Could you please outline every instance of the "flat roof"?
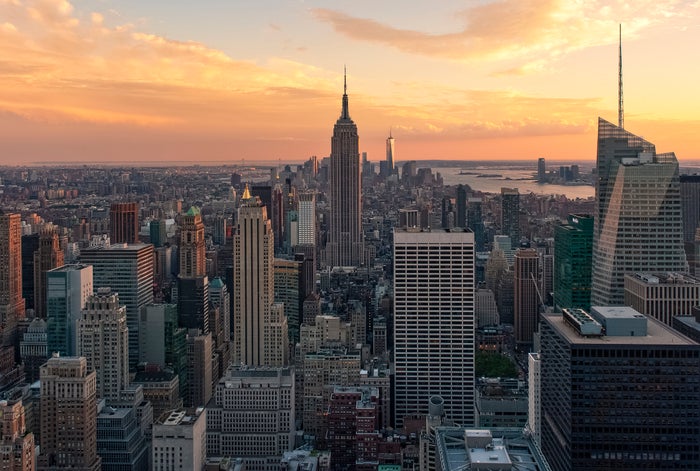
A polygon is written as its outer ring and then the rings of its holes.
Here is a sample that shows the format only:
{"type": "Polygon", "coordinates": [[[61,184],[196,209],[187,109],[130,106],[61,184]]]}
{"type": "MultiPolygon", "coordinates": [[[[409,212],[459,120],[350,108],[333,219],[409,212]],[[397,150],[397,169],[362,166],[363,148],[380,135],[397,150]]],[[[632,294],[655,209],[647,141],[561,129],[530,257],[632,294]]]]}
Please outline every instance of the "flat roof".
{"type": "MultiPolygon", "coordinates": [[[[612,336],[590,337],[582,337],[570,326],[564,320],[562,314],[543,314],[542,319],[546,321],[565,338],[572,344],[601,345],[662,345],[666,346],[675,345],[698,345],[696,342],[672,329],[672,328],[649,316],[644,316],[647,320],[647,336],[612,336]]],[[[598,307],[597,309],[612,309],[612,312],[606,311],[612,316],[628,316],[630,310],[639,316],[638,312],[630,308],[623,308],[619,307],[609,308],[602,308],[598,307]]]]}

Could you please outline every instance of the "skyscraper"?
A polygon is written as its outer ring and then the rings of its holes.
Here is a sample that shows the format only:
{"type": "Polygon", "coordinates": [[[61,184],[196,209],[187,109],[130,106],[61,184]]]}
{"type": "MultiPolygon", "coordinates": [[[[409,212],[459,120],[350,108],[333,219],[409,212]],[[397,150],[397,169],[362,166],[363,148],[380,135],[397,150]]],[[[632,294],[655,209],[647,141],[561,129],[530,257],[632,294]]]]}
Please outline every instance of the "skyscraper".
{"type": "Polygon", "coordinates": [[[517,188],[507,188],[503,187],[501,190],[501,202],[502,206],[501,221],[501,233],[510,237],[512,246],[518,248],[520,241],[519,214],[519,192],[517,188]]]}
{"type": "Polygon", "coordinates": [[[101,459],[97,454],[96,430],[97,426],[96,372],[88,372],[87,361],[82,357],[52,357],[41,369],[41,454],[39,458],[38,470],[70,469],[85,471],[97,471],[101,469],[101,459]]]}
{"type": "Polygon", "coordinates": [[[199,208],[191,207],[186,214],[182,216],[180,232],[180,266],[178,284],[178,304],[179,322],[181,327],[199,329],[205,334],[209,332],[209,282],[206,273],[206,256],[204,236],[205,229],[202,220],[199,208]]]}
{"type": "Polygon", "coordinates": [[[139,356],[139,317],[141,307],[153,302],[153,246],[149,244],[121,244],[105,247],[85,249],[81,253],[81,262],[93,265],[93,282],[95,288],[108,287],[119,294],[120,302],[126,306],[127,324],[129,332],[129,358],[131,368],[135,369],[139,356]]]}
{"type": "Polygon", "coordinates": [[[57,268],[47,272],[47,351],[49,356],[53,353],[58,353],[63,356],[73,356],[78,354],[78,322],[88,297],[93,294],[93,267],[85,264],[72,264],[57,268]]]}
{"type": "Polygon", "coordinates": [[[60,247],[58,234],[55,227],[51,225],[40,230],[39,248],[34,254],[34,308],[36,317],[46,318],[46,273],[50,270],[64,265],[64,255],[63,251],[60,247]]]}
{"type": "Polygon", "coordinates": [[[395,150],[395,141],[390,130],[390,134],[386,141],[386,166],[388,175],[392,175],[394,172],[395,150]]]}
{"type": "Polygon", "coordinates": [[[554,271],[553,275],[554,293],[554,306],[560,308],[581,308],[589,311],[591,295],[591,269],[593,226],[593,218],[588,215],[577,214],[568,216],[568,223],[555,227],[554,271]]]}
{"type": "Polygon", "coordinates": [[[363,248],[361,220],[361,186],[359,140],[356,123],[349,116],[347,88],[345,81],[341,115],[334,126],[333,135],[331,141],[329,196],[331,207],[330,216],[329,239],[326,250],[328,265],[335,266],[360,266],[363,262],[363,248]]]}
{"type": "Polygon", "coordinates": [[[0,330],[2,345],[7,345],[13,343],[17,320],[25,317],[25,304],[22,295],[21,223],[20,214],[4,213],[0,212],[0,330]]]}
{"type": "Polygon", "coordinates": [[[694,242],[696,232],[700,224],[700,174],[692,175],[680,175],[680,185],[684,240],[686,242],[694,242]]]}
{"type": "Polygon", "coordinates": [[[624,273],[665,271],[686,273],[688,269],[683,242],[678,161],[673,153],[657,154],[653,144],[599,117],[598,130],[596,201],[593,242],[591,305],[624,305],[624,273]]]}
{"type": "Polygon", "coordinates": [[[467,228],[467,187],[464,185],[458,185],[456,193],[456,202],[455,209],[456,213],[455,218],[455,226],[461,228],[467,228]]]}
{"type": "Polygon", "coordinates": [[[315,247],[317,242],[315,196],[315,192],[303,192],[298,195],[298,245],[311,245],[315,247]]]}
{"type": "Polygon", "coordinates": [[[242,199],[242,204],[238,212],[237,229],[234,238],[234,364],[253,366],[285,366],[287,352],[287,325],[282,306],[274,304],[274,236],[266,209],[257,197],[252,197],[246,186],[242,199]]]}
{"type": "Polygon", "coordinates": [[[120,306],[118,294],[111,292],[110,288],[99,288],[96,293],[88,298],[79,323],[78,335],[79,341],[79,354],[87,360],[88,371],[96,371],[96,377],[97,397],[109,401],[117,401],[120,397],[120,392],[129,385],[129,366],[128,333],[126,322],[126,306],[120,306]]]}
{"type": "Polygon", "coordinates": [[[138,234],[139,232],[139,224],[138,219],[139,207],[138,203],[112,203],[110,207],[110,242],[114,244],[119,243],[125,243],[134,244],[139,242],[138,234]]]}
{"type": "Polygon", "coordinates": [[[427,412],[428,398],[437,395],[444,399],[447,417],[461,425],[474,426],[474,360],[475,304],[474,234],[465,230],[419,232],[396,229],[394,233],[394,304],[395,390],[394,403],[396,426],[401,427],[405,415],[427,412]]]}
{"type": "Polygon", "coordinates": [[[539,257],[536,249],[518,249],[515,255],[514,274],[514,326],[516,343],[520,346],[532,345],[533,335],[537,328],[539,313],[539,296],[537,291],[538,267],[539,257]]]}

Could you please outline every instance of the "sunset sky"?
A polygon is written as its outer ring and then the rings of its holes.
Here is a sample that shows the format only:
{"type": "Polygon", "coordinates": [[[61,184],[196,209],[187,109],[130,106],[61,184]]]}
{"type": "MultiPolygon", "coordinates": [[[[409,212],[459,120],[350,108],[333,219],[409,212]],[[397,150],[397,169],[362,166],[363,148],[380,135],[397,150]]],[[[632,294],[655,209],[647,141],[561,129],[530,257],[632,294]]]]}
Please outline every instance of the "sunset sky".
{"type": "Polygon", "coordinates": [[[169,0],[0,0],[0,164],[17,165],[50,162],[220,161],[229,163],[265,161],[300,162],[312,155],[328,156],[333,125],[340,112],[344,68],[347,64],[350,114],[359,127],[360,147],[373,161],[384,159],[384,141],[391,128],[396,141],[397,159],[594,159],[597,116],[617,122],[618,23],[623,25],[625,128],[655,143],[658,151],[674,151],[681,161],[700,158],[700,1],[649,0],[609,1],[502,0],[498,1],[290,0],[169,0]]]}

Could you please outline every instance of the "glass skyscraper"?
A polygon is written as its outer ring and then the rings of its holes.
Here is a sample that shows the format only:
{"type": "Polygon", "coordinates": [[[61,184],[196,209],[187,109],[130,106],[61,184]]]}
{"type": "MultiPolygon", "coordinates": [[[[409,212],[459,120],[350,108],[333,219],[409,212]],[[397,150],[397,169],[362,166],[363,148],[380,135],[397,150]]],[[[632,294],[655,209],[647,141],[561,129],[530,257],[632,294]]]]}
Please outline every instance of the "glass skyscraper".
{"type": "Polygon", "coordinates": [[[593,244],[591,304],[601,306],[624,305],[624,273],[662,271],[687,272],[688,266],[683,246],[683,230],[681,210],[678,162],[673,153],[657,154],[653,144],[599,117],[598,135],[596,199],[593,244]]]}
{"type": "Polygon", "coordinates": [[[565,308],[580,308],[590,310],[591,286],[591,270],[593,227],[594,219],[589,215],[576,215],[569,215],[568,222],[555,228],[554,272],[553,280],[554,288],[554,305],[560,309],[565,308]]]}

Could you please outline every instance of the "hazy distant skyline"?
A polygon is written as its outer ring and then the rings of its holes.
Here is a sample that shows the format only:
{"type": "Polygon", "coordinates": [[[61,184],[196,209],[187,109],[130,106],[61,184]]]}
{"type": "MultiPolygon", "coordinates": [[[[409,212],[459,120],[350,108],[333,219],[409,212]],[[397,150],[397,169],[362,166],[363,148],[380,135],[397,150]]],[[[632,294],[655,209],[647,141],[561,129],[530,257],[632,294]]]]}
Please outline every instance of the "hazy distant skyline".
{"type": "Polygon", "coordinates": [[[700,158],[700,96],[696,85],[700,72],[694,45],[700,40],[699,1],[571,2],[550,0],[326,2],[319,0],[240,2],[221,0],[186,2],[94,0],[0,0],[0,164],[60,161],[225,161],[303,161],[311,155],[328,156],[333,124],[340,115],[343,65],[347,63],[350,112],[359,129],[360,147],[374,161],[382,160],[390,127],[396,140],[396,160],[421,159],[594,159],[597,116],[613,121],[617,119],[617,24],[623,23],[626,129],[655,141],[658,152],[675,151],[680,161],[700,158]]]}

